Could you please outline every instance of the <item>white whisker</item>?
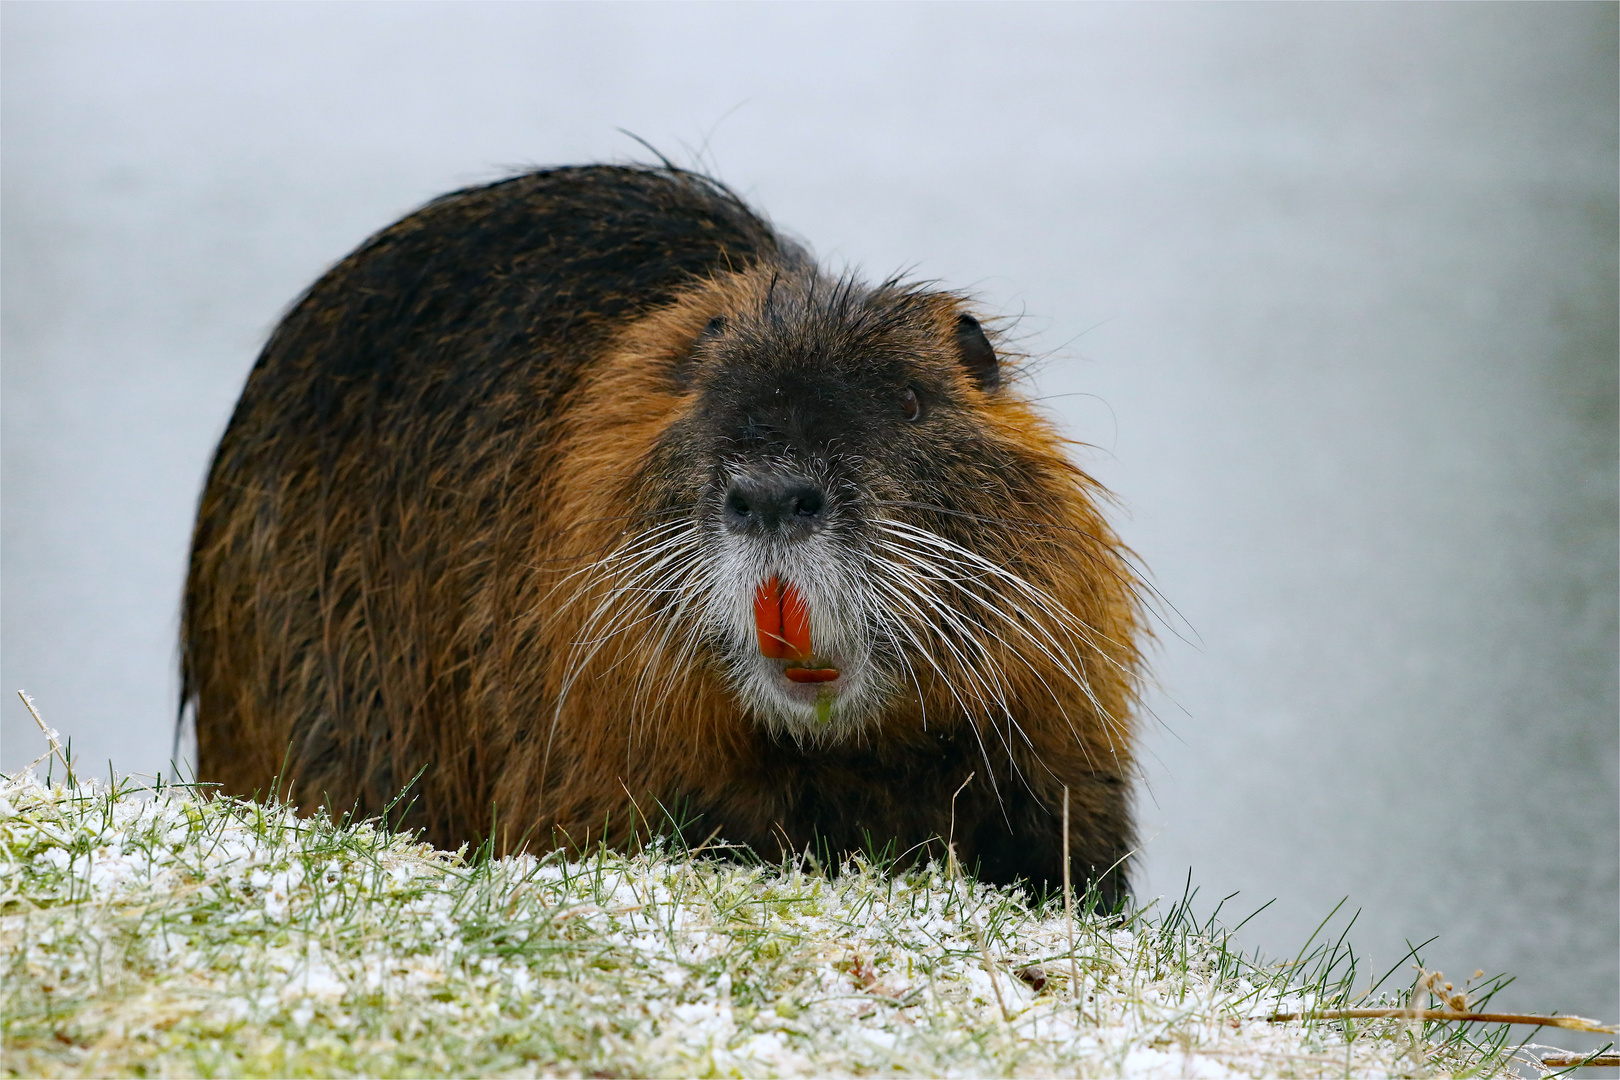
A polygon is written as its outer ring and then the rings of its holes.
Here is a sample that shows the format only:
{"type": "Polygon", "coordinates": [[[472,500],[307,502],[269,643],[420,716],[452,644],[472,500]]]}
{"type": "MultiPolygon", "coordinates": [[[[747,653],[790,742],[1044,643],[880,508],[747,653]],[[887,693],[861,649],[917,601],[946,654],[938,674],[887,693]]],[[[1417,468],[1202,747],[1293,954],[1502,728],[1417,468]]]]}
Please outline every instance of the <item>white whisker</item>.
{"type": "MultiPolygon", "coordinates": [[[[882,518],[874,524],[890,538],[874,540],[873,548],[914,569],[915,579],[946,588],[956,601],[981,614],[967,623],[1020,654],[1020,641],[1077,687],[1100,721],[1111,748],[1127,732],[1101,702],[1084,671],[1084,659],[1065,647],[1057,633],[1070,636],[1080,645],[1130,677],[1135,675],[1098,643],[1110,639],[1084,623],[1048,593],[1013,572],[937,534],[907,523],[882,518]],[[992,633],[984,621],[987,617],[1013,635],[1012,640],[992,633]],[[989,596],[981,590],[991,587],[989,596]]],[[[1047,681],[1041,665],[1024,658],[1027,669],[1057,703],[1072,734],[1085,746],[1054,687],[1047,681]]],[[[929,603],[953,631],[961,634],[964,622],[945,614],[943,601],[929,603]]]]}

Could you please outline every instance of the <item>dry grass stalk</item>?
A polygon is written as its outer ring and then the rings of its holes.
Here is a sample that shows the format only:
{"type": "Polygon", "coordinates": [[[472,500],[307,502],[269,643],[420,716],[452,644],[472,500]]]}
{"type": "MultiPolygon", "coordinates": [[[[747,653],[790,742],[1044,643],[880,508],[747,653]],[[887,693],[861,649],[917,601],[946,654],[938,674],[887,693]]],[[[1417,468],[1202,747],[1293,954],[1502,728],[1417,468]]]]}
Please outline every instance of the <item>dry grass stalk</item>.
{"type": "Polygon", "coordinates": [[[1000,983],[995,971],[995,967],[991,959],[983,930],[976,918],[970,920],[978,941],[984,968],[990,980],[992,989],[998,1005],[1003,1022],[1010,1025],[1013,1019],[1001,990],[1000,983]]]}
{"type": "MultiPolygon", "coordinates": [[[[1415,1023],[1419,1021],[1452,1021],[1545,1026],[1593,1033],[1615,1033],[1615,1026],[1576,1016],[1557,1016],[1538,1014],[1482,1012],[1474,1008],[1475,1000],[1466,986],[1461,991],[1445,980],[1443,972],[1427,970],[1420,964],[1415,966],[1418,973],[1405,1008],[1349,1008],[1316,1010],[1303,1013],[1277,1013],[1269,1017],[1270,1021],[1399,1018],[1415,1023]],[[1424,1008],[1430,995],[1440,1000],[1442,1009],[1424,1008]]],[[[1475,978],[1482,976],[1484,971],[1476,971],[1475,978]]]]}
{"type": "Polygon", "coordinates": [[[1541,1066],[1552,1068],[1607,1067],[1620,1067],[1620,1054],[1607,1053],[1583,1054],[1555,1054],[1542,1057],[1537,1060],[1541,1066]]]}
{"type": "Polygon", "coordinates": [[[25,691],[19,690],[18,695],[48,742],[48,749],[27,766],[24,771],[30,771],[54,753],[62,763],[71,782],[72,774],[72,766],[59,740],[59,733],[45,725],[32,699],[25,691]]]}
{"type": "MultiPolygon", "coordinates": [[[[979,946],[984,969],[988,975],[1004,1024],[1011,1024],[1012,1017],[1002,993],[982,928],[976,918],[970,918],[970,923],[979,946]]],[[[946,846],[947,856],[947,875],[954,878],[961,879],[961,867],[956,855],[954,840],[955,810],[957,797],[972,781],[976,773],[970,773],[952,796],[949,833],[946,846]]]]}
{"type": "Polygon", "coordinates": [[[1077,966],[1074,927],[1074,916],[1071,873],[1071,860],[1069,843],[1070,827],[1070,789],[1064,785],[1063,818],[1064,855],[1063,862],[1063,887],[1065,914],[1068,942],[1068,956],[1070,972],[1070,986],[1080,1017],[1084,1019],[1084,997],[1077,966]]]}
{"type": "Polygon", "coordinates": [[[1271,1022],[1350,1019],[1396,1018],[1435,1021],[1455,1021],[1497,1024],[1516,1024],[1555,1027],[1578,1031],[1598,1033],[1616,1033],[1616,1025],[1604,1025],[1597,1021],[1581,1017],[1510,1013],[1483,1013],[1442,1010],[1398,1008],[1369,1008],[1365,1009],[1335,1009],[1288,1013],[1273,1013],[1266,1018],[1271,1022]]]}

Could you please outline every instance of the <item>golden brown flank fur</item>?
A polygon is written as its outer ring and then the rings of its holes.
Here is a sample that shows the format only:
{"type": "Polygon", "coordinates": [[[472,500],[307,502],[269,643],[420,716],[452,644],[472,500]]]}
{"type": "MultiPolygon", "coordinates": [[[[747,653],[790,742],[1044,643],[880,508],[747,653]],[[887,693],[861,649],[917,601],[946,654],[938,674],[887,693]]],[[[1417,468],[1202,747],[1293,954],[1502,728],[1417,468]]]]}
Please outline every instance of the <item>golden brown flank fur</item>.
{"type": "Polygon", "coordinates": [[[317,283],[267,344],[216,457],[200,509],[183,619],[185,697],[196,709],[200,777],[239,795],[269,791],[278,775],[303,805],[378,814],[416,777],[396,816],[445,847],[493,836],[498,849],[625,841],[672,815],[771,857],[808,848],[832,857],[867,846],[917,854],[951,831],[959,857],[990,880],[1045,886],[1060,875],[1062,790],[1073,793],[1072,852],[1107,904],[1123,894],[1130,842],[1131,719],[1141,631],[1133,573],[1096,505],[1100,489],[1065,458],[1063,441],[1012,387],[963,298],[913,287],[829,278],[720,186],[678,171],[597,167],[546,171],[445,197],[380,234],[317,283]],[[817,642],[843,674],[813,701],[759,655],[746,611],[760,577],[779,575],[803,588],[817,642]],[[782,519],[760,507],[793,483],[782,519]]]}

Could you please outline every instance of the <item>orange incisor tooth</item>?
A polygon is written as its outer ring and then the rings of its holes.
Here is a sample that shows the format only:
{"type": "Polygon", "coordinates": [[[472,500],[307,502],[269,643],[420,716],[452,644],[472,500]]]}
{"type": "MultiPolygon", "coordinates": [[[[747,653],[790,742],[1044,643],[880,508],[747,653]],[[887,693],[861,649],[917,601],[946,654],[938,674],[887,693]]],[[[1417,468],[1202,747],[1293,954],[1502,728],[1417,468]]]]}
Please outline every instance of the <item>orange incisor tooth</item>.
{"type": "Polygon", "coordinates": [[[753,601],[759,649],[764,656],[774,659],[805,660],[813,654],[807,606],[798,591],[790,584],[784,585],[773,576],[758,587],[753,601]]]}
{"type": "Polygon", "coordinates": [[[784,657],[785,639],[782,634],[781,618],[780,587],[778,579],[773,577],[758,586],[754,600],[754,610],[759,648],[764,657],[779,659],[784,657]]]}
{"type": "Polygon", "coordinates": [[[801,595],[793,585],[789,584],[782,587],[782,635],[788,646],[788,659],[808,660],[813,654],[808,608],[801,595]]]}

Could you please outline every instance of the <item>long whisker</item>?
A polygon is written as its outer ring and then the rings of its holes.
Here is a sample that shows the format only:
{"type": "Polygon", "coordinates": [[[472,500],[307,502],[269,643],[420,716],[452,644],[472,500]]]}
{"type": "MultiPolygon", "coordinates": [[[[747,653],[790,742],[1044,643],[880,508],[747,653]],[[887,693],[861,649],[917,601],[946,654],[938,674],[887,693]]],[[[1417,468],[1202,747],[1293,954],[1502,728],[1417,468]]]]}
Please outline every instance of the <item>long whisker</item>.
{"type": "Polygon", "coordinates": [[[608,642],[640,621],[647,614],[624,602],[626,597],[641,594],[665,572],[690,558],[697,531],[695,524],[689,519],[658,526],[630,538],[604,557],[570,574],[566,580],[582,579],[574,592],[553,611],[553,620],[615,575],[619,580],[602,595],[574,634],[554,708],[540,779],[541,787],[545,784],[549,762],[562,712],[575,685],[608,642]]]}
{"type": "MultiPolygon", "coordinates": [[[[899,617],[884,620],[890,630],[902,633],[915,649],[917,654],[936,672],[947,691],[956,701],[964,715],[971,715],[973,711],[960,696],[949,673],[940,662],[918,637],[912,626],[899,617]]],[[[992,788],[999,804],[1001,798],[995,771],[978,725],[969,724],[980,750],[992,788]]],[[[900,599],[921,616],[920,610],[906,600],[902,592],[900,599]]]]}
{"type": "Polygon", "coordinates": [[[1157,611],[1158,607],[1168,611],[1193,637],[1201,642],[1201,637],[1188,619],[1151,581],[1145,569],[1139,565],[1130,551],[1092,532],[1075,526],[1029,518],[1014,518],[977,514],[922,501],[874,499],[876,506],[918,510],[995,526],[999,529],[1038,536],[1060,533],[1072,534],[1102,548],[1111,550],[1129,569],[1130,573],[1120,573],[1112,562],[1082,548],[1082,552],[1112,577],[1120,581],[1139,598],[1145,593],[1152,602],[1144,604],[1164,628],[1179,639],[1192,644],[1181,630],[1157,611]]]}
{"type": "MultiPolygon", "coordinates": [[[[884,520],[877,524],[896,536],[907,536],[930,545],[949,557],[963,560],[1013,587],[1034,605],[1093,648],[1127,677],[1134,677],[1134,672],[1117,662],[1096,644],[1099,640],[1120,649],[1120,644],[1075,617],[1057,600],[1020,576],[979,555],[932,532],[902,523],[884,520]]],[[[1021,606],[1013,605],[1020,614],[1031,617],[1021,606]]]]}
{"type": "MultiPolygon", "coordinates": [[[[923,571],[928,580],[950,588],[953,595],[1006,628],[1045,659],[1079,689],[1102,722],[1111,747],[1116,734],[1124,737],[1125,727],[1102,705],[1081,666],[1084,662],[1059,640],[1051,627],[1065,633],[1133,680],[1135,674],[1099,643],[1114,644],[1107,636],[1080,621],[1053,597],[1015,573],[928,530],[891,519],[880,519],[875,525],[892,539],[875,541],[874,547],[923,571]],[[982,593],[984,586],[1000,583],[988,598],[982,593]]],[[[1059,705],[1062,700],[1042,673],[1040,664],[1028,664],[1029,670],[1059,705]]],[[[974,619],[973,626],[988,633],[983,621],[974,619]]],[[[954,629],[961,631],[960,621],[947,620],[954,629]]],[[[1075,735],[1073,723],[1065,711],[1065,720],[1075,735]]]]}

